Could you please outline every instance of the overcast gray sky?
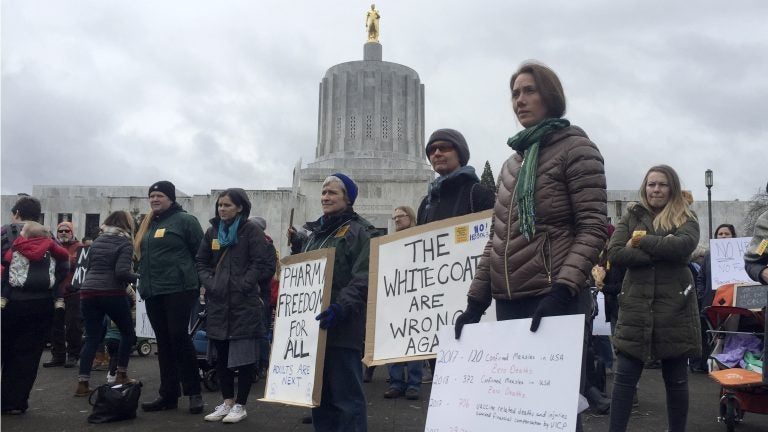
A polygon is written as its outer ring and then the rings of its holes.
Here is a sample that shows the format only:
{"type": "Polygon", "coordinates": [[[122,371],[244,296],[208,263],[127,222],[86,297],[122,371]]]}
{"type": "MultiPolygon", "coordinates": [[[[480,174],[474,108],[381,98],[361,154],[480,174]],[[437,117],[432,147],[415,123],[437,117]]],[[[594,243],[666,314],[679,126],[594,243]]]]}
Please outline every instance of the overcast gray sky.
{"type": "MultiPolygon", "coordinates": [[[[318,84],[329,66],[362,58],[365,39],[364,16],[371,3],[347,0],[106,1],[2,0],[2,194],[30,192],[33,184],[144,185],[167,178],[187,193],[208,193],[211,189],[238,186],[254,190],[290,186],[292,168],[300,157],[305,164],[313,159],[317,137],[318,84]]],[[[471,163],[480,171],[488,159],[495,175],[510,152],[505,140],[520,129],[511,110],[508,80],[515,67],[528,58],[550,65],[562,79],[568,101],[567,118],[584,129],[604,154],[609,189],[636,189],[648,167],[662,162],[674,166],[697,199],[705,199],[704,170],[715,170],[714,200],[746,199],[766,186],[768,154],[768,2],[763,0],[723,2],[617,1],[411,1],[379,2],[384,60],[408,65],[418,72],[426,91],[426,131],[449,126],[463,131],[471,146],[471,163]]]]}

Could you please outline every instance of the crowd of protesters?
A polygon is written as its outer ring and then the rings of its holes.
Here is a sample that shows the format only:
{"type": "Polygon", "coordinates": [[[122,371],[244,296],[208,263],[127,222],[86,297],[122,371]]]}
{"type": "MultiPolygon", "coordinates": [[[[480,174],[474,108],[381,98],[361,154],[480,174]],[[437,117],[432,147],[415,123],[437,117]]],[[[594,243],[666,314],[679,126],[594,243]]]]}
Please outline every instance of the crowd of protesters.
{"type": "MultiPolygon", "coordinates": [[[[603,156],[584,130],[565,119],[565,93],[557,75],[545,65],[528,61],[515,71],[509,83],[513,111],[523,130],[508,140],[510,154],[499,174],[495,191],[481,184],[470,162],[470,148],[464,136],[455,129],[439,129],[430,135],[424,152],[437,176],[428,186],[417,211],[393,202],[393,220],[397,231],[457,216],[492,209],[492,231],[468,290],[466,309],[455,320],[455,337],[460,339],[464,326],[478,323],[493,299],[498,320],[531,318],[530,332],[536,332],[545,317],[572,314],[585,314],[584,351],[591,349],[592,285],[605,294],[606,320],[611,323],[613,352],[603,353],[614,372],[613,394],[597,398],[610,407],[610,431],[626,431],[641,372],[659,361],[666,388],[669,431],[685,431],[688,411],[688,367],[697,370],[702,353],[701,310],[711,298],[709,259],[693,266],[691,258],[699,241],[699,222],[674,168],[663,164],[649,168],[639,187],[640,202],[630,207],[615,228],[608,223],[606,182],[603,156]]],[[[72,285],[75,258],[80,247],[71,222],[58,223],[55,239],[38,222],[42,208],[36,197],[22,196],[11,210],[11,223],[2,226],[2,413],[23,415],[46,341],[52,336],[51,360],[44,367],[80,365],[76,396],[89,396],[92,365],[109,327],[119,333],[111,383],[128,383],[128,355],[135,341],[129,286],[136,285],[156,336],[160,379],[158,396],[140,405],[147,412],[177,409],[180,396],[188,396],[188,412],[199,415],[204,409],[195,350],[188,332],[192,311],[202,294],[207,303],[208,358],[214,358],[223,400],[204,420],[235,423],[245,419],[252,375],[265,369],[271,293],[278,257],[262,218],[254,217],[247,192],[235,187],[218,194],[209,227],[204,233],[199,221],[177,204],[174,184],[160,180],[148,188],[150,210],[137,229],[129,212],[117,211],[108,216],[90,250],[88,271],[78,291],[72,285]],[[23,260],[27,274],[18,275],[23,260]]],[[[341,172],[326,177],[319,196],[323,214],[301,227],[289,227],[288,236],[292,254],[335,247],[334,268],[329,306],[318,315],[319,327],[327,332],[321,403],[312,410],[311,422],[316,431],[367,431],[366,398],[361,360],[366,321],[370,242],[380,232],[353,209],[360,190],[352,178],[341,172]]],[[[420,361],[390,365],[387,398],[419,399],[424,363],[420,361]]],[[[757,282],[768,283],[766,243],[768,212],[758,219],[755,237],[745,257],[747,271],[757,282]]],[[[716,230],[717,239],[736,236],[733,226],[725,223],[716,230]]],[[[589,389],[585,354],[582,367],[582,395],[589,389]]]]}

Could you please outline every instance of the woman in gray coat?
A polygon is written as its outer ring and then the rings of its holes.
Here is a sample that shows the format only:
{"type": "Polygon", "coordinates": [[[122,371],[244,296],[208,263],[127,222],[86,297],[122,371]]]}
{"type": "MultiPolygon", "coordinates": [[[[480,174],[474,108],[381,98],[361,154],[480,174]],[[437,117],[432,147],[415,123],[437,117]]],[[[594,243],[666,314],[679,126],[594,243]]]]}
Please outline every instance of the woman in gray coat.
{"type": "Polygon", "coordinates": [[[204,417],[206,421],[238,422],[247,416],[245,406],[250,391],[255,364],[259,357],[259,340],[263,335],[264,306],[260,296],[259,280],[275,272],[274,257],[261,228],[248,220],[251,204],[244,190],[232,187],[222,192],[216,201],[216,217],[210,220],[212,226],[206,232],[196,257],[196,264],[207,300],[207,335],[210,343],[209,356],[216,355],[216,369],[224,401],[210,414],[204,417]],[[239,375],[236,399],[234,384],[235,370],[239,375]]]}
{"type": "Polygon", "coordinates": [[[699,240],[699,222],[682,197],[680,179],[670,166],[660,165],[649,169],[640,188],[641,203],[630,208],[618,224],[609,244],[609,260],[614,264],[627,268],[619,299],[619,315],[614,337],[614,342],[618,363],[615,370],[610,419],[610,432],[626,430],[632,407],[632,399],[645,362],[657,359],[661,361],[667,397],[667,413],[670,432],[685,431],[688,407],[687,358],[700,355],[699,324],[696,290],[687,263],[699,240]]]}

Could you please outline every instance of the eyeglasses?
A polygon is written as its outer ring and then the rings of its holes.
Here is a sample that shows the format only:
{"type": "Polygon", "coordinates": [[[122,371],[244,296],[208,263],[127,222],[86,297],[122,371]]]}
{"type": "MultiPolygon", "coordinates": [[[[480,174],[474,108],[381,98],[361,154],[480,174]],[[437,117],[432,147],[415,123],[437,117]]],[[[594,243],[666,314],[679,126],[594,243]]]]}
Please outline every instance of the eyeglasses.
{"type": "Polygon", "coordinates": [[[436,152],[438,149],[442,153],[450,152],[455,150],[453,144],[449,143],[434,143],[429,146],[427,150],[427,154],[430,156],[436,152]]]}
{"type": "Polygon", "coordinates": [[[70,230],[59,230],[56,232],[61,233],[69,233],[72,231],[70,230]]]}
{"type": "Polygon", "coordinates": [[[403,218],[407,218],[410,216],[406,215],[396,215],[391,218],[394,222],[394,220],[398,220],[403,218]]]}

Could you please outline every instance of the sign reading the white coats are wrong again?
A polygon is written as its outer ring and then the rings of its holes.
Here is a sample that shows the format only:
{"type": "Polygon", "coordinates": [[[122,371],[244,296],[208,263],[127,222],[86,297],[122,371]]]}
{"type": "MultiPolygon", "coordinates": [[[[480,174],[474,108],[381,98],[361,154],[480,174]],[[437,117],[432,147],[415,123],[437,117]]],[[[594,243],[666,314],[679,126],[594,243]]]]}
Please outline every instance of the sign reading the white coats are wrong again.
{"type": "MultiPolygon", "coordinates": [[[[439,342],[438,331],[446,326],[452,326],[467,305],[467,293],[490,235],[491,214],[490,210],[413,227],[387,236],[371,239],[366,340],[364,361],[368,366],[402,361],[434,358],[439,342]]],[[[482,321],[495,320],[495,305],[491,304],[482,321]]]]}

